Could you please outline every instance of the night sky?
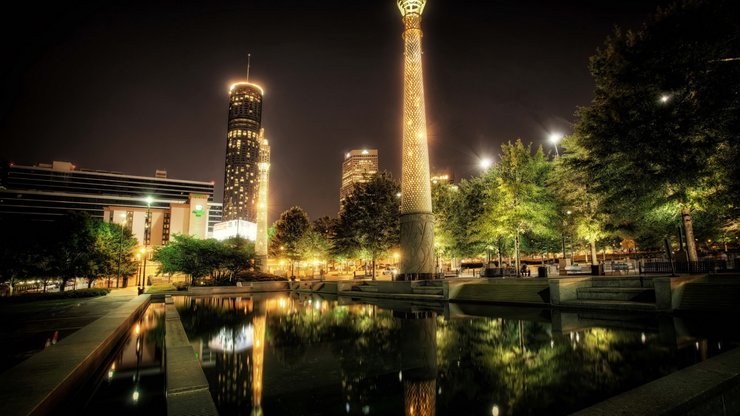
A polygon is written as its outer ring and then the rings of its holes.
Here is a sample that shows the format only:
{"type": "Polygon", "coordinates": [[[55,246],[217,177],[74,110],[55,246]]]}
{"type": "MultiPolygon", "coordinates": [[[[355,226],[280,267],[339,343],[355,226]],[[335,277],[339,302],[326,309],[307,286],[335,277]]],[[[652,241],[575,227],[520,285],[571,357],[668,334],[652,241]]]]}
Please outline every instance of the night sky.
{"type": "MultiPolygon", "coordinates": [[[[4,9],[0,20],[1,50],[0,157],[24,165],[63,159],[85,168],[117,171],[137,175],[153,176],[155,169],[167,169],[170,178],[216,182],[215,201],[222,201],[229,84],[245,77],[248,51],[253,56],[250,80],[265,88],[262,125],[272,146],[270,222],[291,205],[300,205],[313,217],[336,215],[343,153],[353,148],[379,148],[380,168],[400,177],[402,22],[394,0],[312,2],[268,0],[232,2],[61,2],[45,8],[32,1],[20,9],[4,9]]],[[[481,157],[497,156],[500,143],[519,137],[526,141],[544,145],[549,131],[571,132],[575,107],[590,103],[593,86],[586,62],[616,25],[636,29],[664,0],[541,1],[487,1],[484,8],[471,1],[429,0],[423,15],[425,88],[432,172],[449,171],[458,179],[474,175],[481,157]]]]}

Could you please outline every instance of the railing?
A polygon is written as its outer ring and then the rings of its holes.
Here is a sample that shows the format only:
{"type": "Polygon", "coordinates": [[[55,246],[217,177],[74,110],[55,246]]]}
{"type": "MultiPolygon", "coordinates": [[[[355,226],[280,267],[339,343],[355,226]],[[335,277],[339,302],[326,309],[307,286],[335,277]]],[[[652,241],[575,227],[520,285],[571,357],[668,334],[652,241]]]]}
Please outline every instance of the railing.
{"type": "Polygon", "coordinates": [[[675,271],[677,273],[707,273],[727,271],[728,269],[728,265],[726,260],[700,260],[702,261],[682,262],[673,262],[673,264],[668,261],[648,261],[641,264],[640,269],[640,273],[671,273],[675,271]]]}

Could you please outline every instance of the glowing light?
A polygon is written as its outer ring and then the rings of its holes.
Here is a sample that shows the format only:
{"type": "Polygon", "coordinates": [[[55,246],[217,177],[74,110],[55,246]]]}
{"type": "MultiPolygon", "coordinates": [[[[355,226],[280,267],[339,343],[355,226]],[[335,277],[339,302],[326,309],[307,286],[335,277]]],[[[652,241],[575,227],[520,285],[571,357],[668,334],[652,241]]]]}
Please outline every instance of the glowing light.
{"type": "Polygon", "coordinates": [[[480,160],[480,168],[484,170],[486,170],[492,166],[493,165],[493,161],[492,160],[488,158],[485,158],[480,160]]]}
{"type": "Polygon", "coordinates": [[[132,396],[132,400],[133,398],[134,403],[138,402],[140,394],[138,390],[134,390],[132,396]]]}
{"type": "Polygon", "coordinates": [[[154,202],[154,198],[151,196],[147,196],[145,200],[148,206],[149,206],[154,202]]]}
{"type": "Polygon", "coordinates": [[[563,134],[558,132],[553,132],[555,133],[551,133],[548,138],[551,143],[555,145],[556,145],[561,141],[564,136],[563,134]]]}
{"type": "Polygon", "coordinates": [[[363,149],[362,152],[363,156],[364,155],[370,154],[369,153],[367,149],[363,149]]]}
{"type": "Polygon", "coordinates": [[[140,333],[140,325],[141,324],[137,323],[134,330],[136,335],[139,335],[140,333]]]}
{"type": "Polygon", "coordinates": [[[664,94],[660,96],[659,101],[662,103],[666,103],[671,100],[671,96],[667,94],[664,94]]]}
{"type": "Polygon", "coordinates": [[[492,410],[492,416],[499,416],[500,412],[500,410],[498,406],[497,405],[493,405],[492,410]]]}
{"type": "Polygon", "coordinates": [[[262,87],[256,84],[248,82],[242,82],[244,81],[240,82],[237,82],[233,84],[229,87],[229,93],[231,94],[236,87],[239,86],[249,86],[254,87],[259,90],[260,94],[260,95],[264,95],[264,92],[262,87]]]}
{"type": "Polygon", "coordinates": [[[646,342],[646,336],[644,332],[642,332],[641,335],[641,340],[642,344],[645,344],[646,342]]]}

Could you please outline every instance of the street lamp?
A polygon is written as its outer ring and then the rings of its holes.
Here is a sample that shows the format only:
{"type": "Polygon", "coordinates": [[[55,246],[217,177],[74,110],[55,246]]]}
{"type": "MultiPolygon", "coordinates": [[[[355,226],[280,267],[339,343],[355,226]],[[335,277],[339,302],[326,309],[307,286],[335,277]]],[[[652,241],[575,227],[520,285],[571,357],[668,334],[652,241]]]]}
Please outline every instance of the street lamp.
{"type": "Polygon", "coordinates": [[[138,289],[138,294],[143,294],[145,287],[146,269],[147,255],[148,251],[148,247],[151,237],[151,205],[154,199],[150,196],[147,196],[146,200],[147,206],[147,211],[145,223],[144,246],[142,250],[143,258],[143,263],[141,283],[138,289]]]}
{"type": "MultiPolygon", "coordinates": [[[[126,213],[121,213],[120,216],[123,221],[121,225],[119,240],[119,251],[117,267],[118,271],[117,270],[116,287],[117,289],[119,286],[119,282],[121,275],[121,268],[122,244],[124,229],[127,222],[127,217],[126,213]]],[[[109,283],[109,289],[110,287],[110,281],[109,283]]]]}
{"type": "Polygon", "coordinates": [[[490,168],[493,164],[493,161],[489,158],[484,158],[480,160],[479,165],[481,169],[485,171],[486,170],[490,168]]]}
{"type": "Polygon", "coordinates": [[[140,258],[142,259],[142,263],[141,272],[137,277],[138,295],[142,294],[144,291],[144,280],[146,264],[146,247],[141,247],[140,252],[137,256],[137,259],[140,258]]]}
{"type": "Polygon", "coordinates": [[[556,156],[559,157],[558,144],[562,139],[564,134],[557,132],[549,134],[549,140],[553,145],[556,151],[556,156]]]}

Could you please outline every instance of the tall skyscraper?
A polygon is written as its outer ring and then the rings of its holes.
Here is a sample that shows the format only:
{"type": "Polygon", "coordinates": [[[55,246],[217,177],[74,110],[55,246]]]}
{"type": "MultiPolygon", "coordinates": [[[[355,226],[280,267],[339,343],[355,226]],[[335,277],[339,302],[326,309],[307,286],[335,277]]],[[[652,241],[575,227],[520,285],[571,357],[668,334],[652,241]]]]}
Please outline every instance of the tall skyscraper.
{"type": "Polygon", "coordinates": [[[434,223],[431,200],[431,190],[422,67],[421,28],[421,16],[427,0],[398,0],[397,4],[402,16],[404,26],[403,37],[404,43],[403,120],[402,169],[401,185],[400,234],[401,255],[400,280],[434,279],[435,266],[434,245],[434,223]]]}
{"type": "Polygon", "coordinates": [[[225,173],[223,203],[223,221],[242,220],[256,223],[257,191],[259,176],[258,165],[259,157],[262,104],[263,89],[259,86],[249,82],[237,82],[231,86],[229,108],[225,165],[225,173]]]}
{"type": "Polygon", "coordinates": [[[356,183],[367,182],[370,177],[378,172],[378,149],[363,149],[361,150],[352,150],[345,154],[345,158],[342,164],[342,181],[340,189],[340,210],[343,201],[347,196],[351,194],[356,183]]]}

